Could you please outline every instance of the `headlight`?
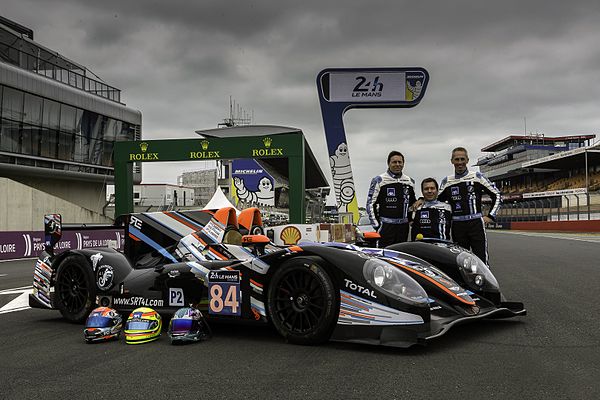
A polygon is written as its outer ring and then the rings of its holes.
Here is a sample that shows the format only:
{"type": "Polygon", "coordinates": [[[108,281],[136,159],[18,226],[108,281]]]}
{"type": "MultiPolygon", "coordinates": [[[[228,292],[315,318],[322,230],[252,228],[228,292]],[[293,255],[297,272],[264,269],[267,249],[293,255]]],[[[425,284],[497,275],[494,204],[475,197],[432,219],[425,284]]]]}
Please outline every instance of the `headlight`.
{"type": "Polygon", "coordinates": [[[365,262],[363,269],[363,273],[368,283],[394,297],[398,297],[407,302],[418,304],[428,304],[428,296],[424,289],[411,277],[399,269],[380,259],[372,258],[365,262]]]}
{"type": "Polygon", "coordinates": [[[498,282],[485,263],[480,258],[469,252],[464,251],[457,255],[456,261],[460,271],[465,281],[472,289],[480,291],[498,291],[499,287],[498,282]]]}

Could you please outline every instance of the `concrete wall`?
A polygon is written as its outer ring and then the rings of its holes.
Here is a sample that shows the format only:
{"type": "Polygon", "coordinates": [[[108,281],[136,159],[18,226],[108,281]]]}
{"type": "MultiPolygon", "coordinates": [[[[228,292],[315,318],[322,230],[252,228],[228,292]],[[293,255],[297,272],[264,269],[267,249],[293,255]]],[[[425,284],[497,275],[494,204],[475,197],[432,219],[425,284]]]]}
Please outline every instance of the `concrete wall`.
{"type": "Polygon", "coordinates": [[[68,202],[76,204],[84,208],[101,214],[102,210],[106,203],[106,185],[102,182],[80,181],[75,180],[61,179],[58,176],[52,179],[27,176],[16,178],[11,176],[11,179],[18,182],[62,199],[68,202]]]}
{"type": "MultiPolygon", "coordinates": [[[[62,214],[63,223],[112,223],[112,220],[95,212],[60,198],[7,178],[0,178],[0,231],[27,231],[43,229],[43,215],[50,213],[58,213],[62,214]]],[[[80,184],[82,183],[69,180],[69,184],[80,184]]],[[[78,195],[74,191],[71,195],[78,195]]],[[[63,188],[66,192],[70,189],[63,188]]],[[[56,190],[61,190],[57,186],[56,190]]]]}

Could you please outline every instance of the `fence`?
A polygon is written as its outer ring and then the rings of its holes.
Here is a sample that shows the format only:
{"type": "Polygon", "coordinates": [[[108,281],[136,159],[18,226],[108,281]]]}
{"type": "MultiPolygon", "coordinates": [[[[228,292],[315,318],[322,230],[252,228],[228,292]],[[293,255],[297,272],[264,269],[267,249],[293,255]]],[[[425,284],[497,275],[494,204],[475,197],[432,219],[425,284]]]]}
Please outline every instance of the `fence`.
{"type": "Polygon", "coordinates": [[[6,43],[0,43],[0,55],[3,61],[17,66],[71,86],[110,100],[120,103],[120,90],[105,83],[87,76],[88,70],[67,60],[59,55],[38,47],[31,43],[27,42],[19,44],[25,49],[18,48],[6,43]]]}
{"type": "Polygon", "coordinates": [[[588,194],[575,194],[549,197],[537,198],[508,202],[504,202],[501,209],[496,216],[499,223],[512,222],[545,221],[573,221],[600,220],[600,193],[590,193],[588,194]]]}

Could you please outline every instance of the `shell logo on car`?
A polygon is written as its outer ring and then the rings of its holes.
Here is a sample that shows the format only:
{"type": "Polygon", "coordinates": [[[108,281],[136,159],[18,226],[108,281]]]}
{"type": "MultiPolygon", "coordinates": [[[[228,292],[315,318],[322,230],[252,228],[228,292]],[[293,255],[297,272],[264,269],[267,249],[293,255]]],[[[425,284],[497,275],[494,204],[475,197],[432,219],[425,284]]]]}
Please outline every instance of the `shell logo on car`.
{"type": "Polygon", "coordinates": [[[298,243],[302,236],[300,230],[294,226],[288,226],[281,231],[280,237],[282,241],[283,241],[285,245],[293,245],[298,243]]]}

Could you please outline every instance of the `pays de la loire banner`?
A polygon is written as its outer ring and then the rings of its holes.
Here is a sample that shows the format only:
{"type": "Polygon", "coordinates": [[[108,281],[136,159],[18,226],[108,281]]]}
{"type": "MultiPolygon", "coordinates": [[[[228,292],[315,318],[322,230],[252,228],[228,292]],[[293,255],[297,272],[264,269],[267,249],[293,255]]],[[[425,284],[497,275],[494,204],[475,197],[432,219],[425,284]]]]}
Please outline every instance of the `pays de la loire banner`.
{"type": "Polygon", "coordinates": [[[231,192],[237,206],[240,202],[260,206],[275,206],[275,201],[274,178],[266,172],[262,166],[256,161],[252,159],[238,159],[232,161],[232,173],[231,192]]]}
{"type": "MultiPolygon", "coordinates": [[[[346,111],[353,108],[406,108],[416,106],[424,96],[429,79],[429,74],[425,69],[418,67],[393,67],[391,68],[328,68],[320,72],[317,77],[317,84],[333,182],[337,208],[340,213],[352,212],[355,223],[359,218],[358,204],[350,159],[350,155],[343,122],[343,116],[346,111]]],[[[386,158],[387,154],[373,155],[381,160],[386,158]]]]}
{"type": "MultiPolygon", "coordinates": [[[[124,245],[124,233],[123,229],[105,229],[99,230],[63,231],[63,235],[60,241],[56,245],[54,249],[56,253],[69,250],[102,247],[112,247],[121,250],[124,245]]],[[[44,249],[45,240],[43,231],[11,231],[7,232],[0,232],[0,260],[36,257],[39,256],[44,249]]]]}

